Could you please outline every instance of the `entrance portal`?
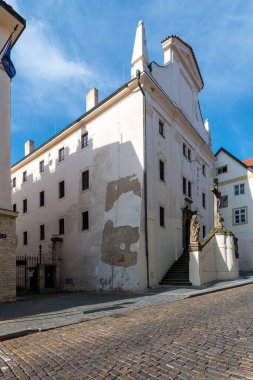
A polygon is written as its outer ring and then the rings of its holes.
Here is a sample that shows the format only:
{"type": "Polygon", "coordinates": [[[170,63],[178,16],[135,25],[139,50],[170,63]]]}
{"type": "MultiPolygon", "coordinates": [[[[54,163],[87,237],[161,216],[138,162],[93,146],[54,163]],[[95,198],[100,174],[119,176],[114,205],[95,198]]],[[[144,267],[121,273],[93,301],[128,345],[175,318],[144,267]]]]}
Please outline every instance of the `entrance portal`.
{"type": "Polygon", "coordinates": [[[183,237],[182,235],[183,241],[183,246],[184,252],[188,250],[188,248],[190,241],[190,227],[192,215],[195,214],[193,211],[188,209],[189,208],[185,208],[183,209],[182,210],[182,231],[183,237]]]}

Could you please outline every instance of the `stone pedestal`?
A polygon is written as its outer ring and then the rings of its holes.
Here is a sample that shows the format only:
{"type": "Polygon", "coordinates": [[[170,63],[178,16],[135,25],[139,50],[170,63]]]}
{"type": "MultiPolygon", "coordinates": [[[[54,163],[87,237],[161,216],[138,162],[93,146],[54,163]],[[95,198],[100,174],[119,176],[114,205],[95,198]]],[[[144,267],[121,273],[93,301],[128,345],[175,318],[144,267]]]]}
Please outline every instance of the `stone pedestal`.
{"type": "Polygon", "coordinates": [[[0,302],[8,302],[16,300],[16,218],[18,214],[14,212],[7,210],[0,209],[0,302]]]}

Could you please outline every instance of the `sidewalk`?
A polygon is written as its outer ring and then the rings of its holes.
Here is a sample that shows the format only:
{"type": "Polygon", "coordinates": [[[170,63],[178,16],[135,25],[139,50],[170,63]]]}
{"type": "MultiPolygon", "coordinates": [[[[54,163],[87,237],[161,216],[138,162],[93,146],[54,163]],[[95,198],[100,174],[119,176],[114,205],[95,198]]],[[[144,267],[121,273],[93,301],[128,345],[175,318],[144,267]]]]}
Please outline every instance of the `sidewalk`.
{"type": "Polygon", "coordinates": [[[67,293],[60,293],[44,295],[27,296],[19,299],[14,303],[0,304],[0,341],[32,333],[51,329],[111,315],[128,313],[135,310],[197,296],[253,283],[253,273],[248,273],[242,275],[238,280],[232,281],[218,282],[200,287],[182,287],[162,286],[141,292],[135,293],[93,293],[89,292],[67,293]]]}

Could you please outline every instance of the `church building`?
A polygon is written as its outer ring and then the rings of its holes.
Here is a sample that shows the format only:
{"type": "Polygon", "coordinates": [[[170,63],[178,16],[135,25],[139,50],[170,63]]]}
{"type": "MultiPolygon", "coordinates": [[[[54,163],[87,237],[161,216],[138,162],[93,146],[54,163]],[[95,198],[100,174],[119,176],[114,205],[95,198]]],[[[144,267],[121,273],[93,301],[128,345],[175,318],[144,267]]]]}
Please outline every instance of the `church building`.
{"type": "Polygon", "coordinates": [[[59,133],[35,149],[33,141],[26,142],[25,157],[12,166],[12,197],[13,209],[19,213],[17,220],[17,256],[32,256],[53,257],[55,286],[67,290],[139,290],[158,285],[167,271],[180,256],[186,252],[189,241],[189,228],[192,215],[197,213],[201,228],[201,239],[213,226],[213,195],[210,189],[213,184],[213,167],[215,158],[211,151],[211,139],[208,119],[204,122],[202,118],[198,96],[204,85],[195,55],[191,47],[177,36],[168,36],[162,42],[164,57],[163,64],[149,60],[144,25],[141,20],[137,28],[131,64],[131,79],[106,98],[100,101],[97,89],[91,89],[86,98],[86,112],[59,133]]]}

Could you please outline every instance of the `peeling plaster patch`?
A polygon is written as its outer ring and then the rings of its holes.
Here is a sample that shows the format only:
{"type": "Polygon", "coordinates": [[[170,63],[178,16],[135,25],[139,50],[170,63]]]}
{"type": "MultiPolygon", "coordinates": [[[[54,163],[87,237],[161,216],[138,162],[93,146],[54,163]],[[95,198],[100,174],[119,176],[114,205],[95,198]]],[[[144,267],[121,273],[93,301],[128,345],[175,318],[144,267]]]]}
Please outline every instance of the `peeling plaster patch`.
{"type": "Polygon", "coordinates": [[[141,197],[141,186],[137,176],[134,174],[129,176],[128,176],[115,181],[110,182],[107,186],[106,197],[105,211],[109,211],[113,206],[113,205],[118,198],[119,198],[121,194],[133,191],[132,192],[139,197],[141,197]]]}
{"type": "Polygon", "coordinates": [[[115,202],[113,206],[109,211],[105,213],[105,222],[110,221],[108,220],[114,221],[114,226],[116,227],[128,225],[134,227],[139,227],[140,223],[141,207],[141,199],[137,196],[132,192],[125,193],[120,196],[117,202],[115,202]]]}
{"type": "Polygon", "coordinates": [[[117,266],[126,267],[133,266],[137,264],[137,250],[132,252],[130,247],[135,243],[138,243],[139,237],[139,227],[134,227],[126,226],[114,227],[113,222],[111,221],[107,221],[104,228],[103,232],[102,245],[101,249],[102,255],[101,259],[104,263],[117,266]]]}

